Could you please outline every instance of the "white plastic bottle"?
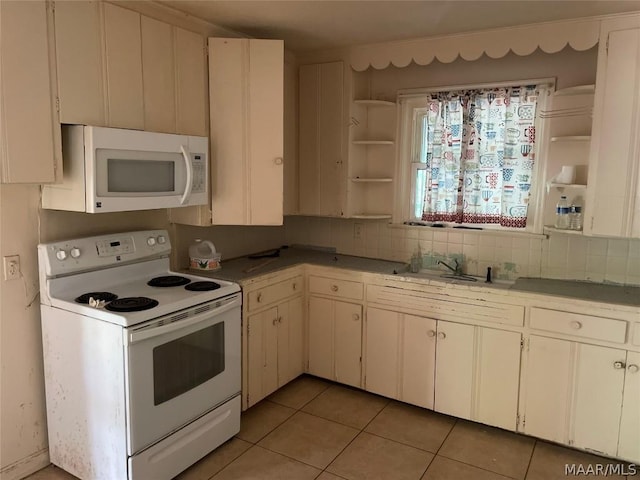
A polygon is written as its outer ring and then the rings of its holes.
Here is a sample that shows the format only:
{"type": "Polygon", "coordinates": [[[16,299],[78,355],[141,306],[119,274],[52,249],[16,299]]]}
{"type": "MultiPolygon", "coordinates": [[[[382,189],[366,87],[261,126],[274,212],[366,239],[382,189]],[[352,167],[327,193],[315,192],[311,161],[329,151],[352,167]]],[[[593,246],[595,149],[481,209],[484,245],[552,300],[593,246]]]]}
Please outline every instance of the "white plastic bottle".
{"type": "Polygon", "coordinates": [[[569,229],[570,225],[570,220],[569,215],[570,211],[566,196],[562,195],[556,207],[556,214],[555,227],[558,229],[569,229]]]}
{"type": "Polygon", "coordinates": [[[580,205],[571,205],[570,210],[570,223],[569,228],[572,230],[581,231],[583,227],[582,208],[580,205]]]}

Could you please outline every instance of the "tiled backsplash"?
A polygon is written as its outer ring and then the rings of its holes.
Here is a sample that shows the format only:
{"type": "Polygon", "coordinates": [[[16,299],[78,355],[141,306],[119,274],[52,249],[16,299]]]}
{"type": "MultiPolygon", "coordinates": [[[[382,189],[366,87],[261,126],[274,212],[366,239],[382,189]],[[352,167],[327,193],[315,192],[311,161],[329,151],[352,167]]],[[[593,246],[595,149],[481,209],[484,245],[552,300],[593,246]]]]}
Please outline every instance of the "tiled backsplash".
{"type": "Polygon", "coordinates": [[[336,248],[339,253],[407,262],[418,252],[422,254],[424,268],[444,269],[436,261],[452,262],[455,258],[464,266],[465,273],[484,276],[488,267],[492,267],[494,278],[511,279],[519,277],[537,277],[585,280],[610,283],[640,285],[640,240],[593,238],[558,233],[548,237],[526,234],[492,233],[488,231],[458,230],[415,226],[389,225],[387,221],[371,221],[307,217],[285,217],[286,243],[299,244],[336,248]],[[360,238],[355,238],[356,229],[360,231],[360,238]]]}

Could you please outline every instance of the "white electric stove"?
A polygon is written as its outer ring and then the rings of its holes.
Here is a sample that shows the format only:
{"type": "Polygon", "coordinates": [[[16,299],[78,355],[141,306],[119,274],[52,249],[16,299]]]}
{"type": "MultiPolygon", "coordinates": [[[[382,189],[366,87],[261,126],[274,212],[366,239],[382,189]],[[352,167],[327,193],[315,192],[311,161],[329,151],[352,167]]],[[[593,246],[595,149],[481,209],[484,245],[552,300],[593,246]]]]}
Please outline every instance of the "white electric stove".
{"type": "Polygon", "coordinates": [[[167,232],[162,229],[97,236],[39,245],[42,325],[50,456],[53,463],[82,479],[169,480],[238,432],[240,424],[240,355],[241,289],[234,283],[170,271],[169,263],[171,246],[167,232]]]}

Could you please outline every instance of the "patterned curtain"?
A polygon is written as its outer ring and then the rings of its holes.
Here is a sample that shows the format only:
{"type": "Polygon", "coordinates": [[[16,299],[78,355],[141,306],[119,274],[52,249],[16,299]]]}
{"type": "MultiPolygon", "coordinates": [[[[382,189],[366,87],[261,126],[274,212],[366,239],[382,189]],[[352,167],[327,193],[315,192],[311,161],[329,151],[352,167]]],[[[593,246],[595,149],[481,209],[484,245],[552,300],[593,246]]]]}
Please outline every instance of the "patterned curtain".
{"type": "Polygon", "coordinates": [[[535,114],[539,90],[535,87],[513,87],[496,89],[438,93],[429,96],[427,113],[423,118],[423,130],[426,138],[423,144],[426,154],[427,180],[422,219],[426,221],[441,221],[461,223],[493,223],[508,227],[525,228],[535,156],[535,114]]]}

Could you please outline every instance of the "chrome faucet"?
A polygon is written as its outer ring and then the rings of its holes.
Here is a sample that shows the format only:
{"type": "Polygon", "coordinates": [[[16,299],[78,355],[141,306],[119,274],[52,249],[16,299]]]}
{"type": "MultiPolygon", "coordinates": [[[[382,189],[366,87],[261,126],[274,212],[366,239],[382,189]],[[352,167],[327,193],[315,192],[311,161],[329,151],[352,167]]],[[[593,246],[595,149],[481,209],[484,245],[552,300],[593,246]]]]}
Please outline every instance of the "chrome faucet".
{"type": "Polygon", "coordinates": [[[443,265],[454,273],[452,274],[441,275],[444,277],[451,278],[455,278],[470,281],[476,281],[478,280],[474,277],[464,274],[462,270],[463,270],[457,259],[454,259],[455,267],[452,266],[442,261],[438,261],[437,264],[443,265]]]}
{"type": "Polygon", "coordinates": [[[462,271],[462,268],[459,263],[457,259],[454,259],[455,264],[455,268],[444,262],[439,260],[437,263],[443,265],[447,268],[452,271],[454,275],[461,276],[465,275],[462,271]]]}

